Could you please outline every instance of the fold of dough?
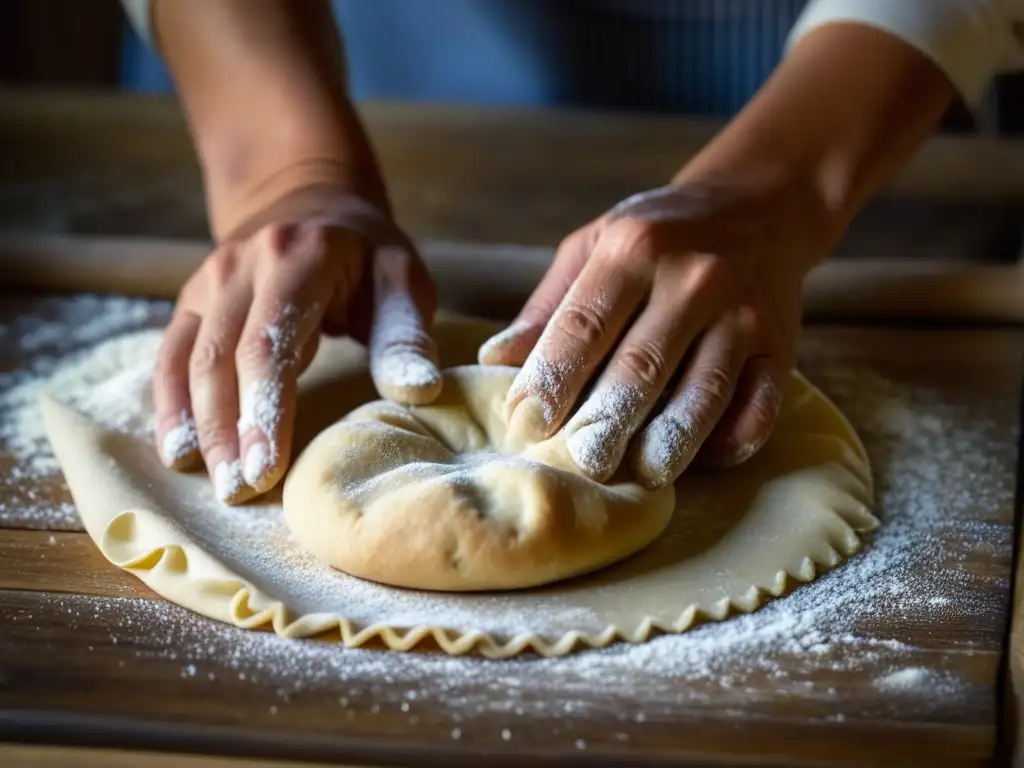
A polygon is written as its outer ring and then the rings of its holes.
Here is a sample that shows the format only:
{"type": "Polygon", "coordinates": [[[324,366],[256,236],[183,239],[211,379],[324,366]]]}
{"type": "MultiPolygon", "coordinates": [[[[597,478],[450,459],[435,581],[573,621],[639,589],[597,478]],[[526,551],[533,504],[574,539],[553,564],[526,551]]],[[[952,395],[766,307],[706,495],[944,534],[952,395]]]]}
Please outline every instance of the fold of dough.
{"type": "Polygon", "coordinates": [[[534,587],[591,572],[630,556],[649,544],[666,528],[673,511],[674,487],[649,492],[623,467],[605,484],[585,478],[567,451],[563,432],[541,441],[515,441],[509,434],[503,412],[504,401],[519,368],[468,365],[445,369],[442,394],[429,405],[404,407],[388,401],[376,401],[359,408],[317,436],[294,462],[283,488],[284,519],[302,545],[323,562],[349,574],[392,586],[443,591],[488,591],[534,587]]]}
{"type": "MultiPolygon", "coordinates": [[[[701,620],[725,618],[732,611],[753,611],[764,601],[835,566],[861,548],[860,533],[873,529],[871,472],[863,445],[848,422],[820,392],[795,371],[773,436],[759,454],[741,467],[719,472],[690,471],[677,483],[675,513],[664,534],[636,555],[597,573],[539,589],[491,594],[436,594],[397,589],[363,581],[320,565],[288,536],[278,494],[234,509],[219,504],[204,474],[181,475],[163,468],[152,446],[102,427],[47,396],[41,402],[49,436],[86,529],[103,554],[169,600],[212,618],[246,628],[268,626],[283,636],[302,637],[324,633],[354,647],[376,638],[394,650],[407,650],[430,637],[448,654],[475,652],[496,659],[531,650],[546,656],[562,655],[582,646],[601,647],[618,639],[640,643],[655,631],[682,632],[701,620]]],[[[327,339],[301,382],[295,453],[326,427],[359,405],[376,399],[362,347],[347,340],[327,339]]],[[[479,344],[497,329],[495,325],[442,315],[436,332],[444,367],[472,363],[479,344]]]]}

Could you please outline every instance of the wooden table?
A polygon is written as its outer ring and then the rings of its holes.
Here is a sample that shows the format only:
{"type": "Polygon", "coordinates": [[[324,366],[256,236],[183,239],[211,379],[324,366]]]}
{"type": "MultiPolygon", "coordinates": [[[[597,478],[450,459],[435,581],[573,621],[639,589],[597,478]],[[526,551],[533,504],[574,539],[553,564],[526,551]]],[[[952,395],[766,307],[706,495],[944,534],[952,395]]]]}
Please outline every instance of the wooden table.
{"type": "MultiPolygon", "coordinates": [[[[543,694],[490,687],[485,676],[452,680],[408,706],[407,694],[423,685],[387,679],[317,679],[288,689],[260,679],[266,658],[238,659],[236,648],[250,641],[168,608],[137,581],[107,564],[81,531],[0,530],[0,732],[9,741],[127,747],[139,760],[165,750],[356,763],[519,764],[857,764],[984,765],[997,748],[1010,599],[1014,510],[1009,502],[1016,479],[1021,333],[1015,330],[811,327],[802,351],[809,370],[834,363],[869,370],[984,417],[993,425],[980,449],[990,458],[978,480],[988,490],[958,512],[976,531],[961,559],[945,564],[971,591],[970,609],[935,619],[935,612],[911,606],[862,630],[905,643],[899,665],[949,674],[965,683],[944,698],[898,700],[872,683],[891,669],[893,656],[882,651],[857,673],[836,674],[827,658],[787,669],[786,686],[767,678],[753,683],[750,696],[714,695],[714,681],[652,689],[619,678],[603,688],[543,694]],[[551,717],[560,701],[581,703],[551,717]],[[517,702],[522,714],[501,709],[504,701],[517,702]],[[451,700],[478,702],[461,711],[451,700]]],[[[657,183],[710,129],[681,121],[501,113],[388,106],[367,110],[403,212],[417,236],[548,243],[576,216],[586,216],[636,187],[657,183]],[[630,148],[630,159],[596,167],[594,157],[621,157],[630,148]],[[499,201],[518,201],[516,227],[499,201]],[[443,177],[444,188],[424,182],[443,177]]],[[[0,146],[11,147],[0,189],[0,212],[28,228],[60,232],[201,236],[201,200],[179,118],[165,102],[7,97],[0,98],[0,146]],[[80,133],[66,131],[69,119],[83,126],[80,133]],[[30,157],[29,145],[47,149],[30,157]]],[[[943,141],[930,146],[899,182],[905,190],[926,187],[939,199],[958,192],[1015,201],[1019,190],[987,184],[984,173],[1024,161],[1017,148],[943,141]]],[[[54,759],[54,751],[0,750],[4,764],[54,759]]],[[[70,752],[79,764],[116,764],[110,753],[70,752]]],[[[41,491],[61,495],[59,483],[41,491]]]]}

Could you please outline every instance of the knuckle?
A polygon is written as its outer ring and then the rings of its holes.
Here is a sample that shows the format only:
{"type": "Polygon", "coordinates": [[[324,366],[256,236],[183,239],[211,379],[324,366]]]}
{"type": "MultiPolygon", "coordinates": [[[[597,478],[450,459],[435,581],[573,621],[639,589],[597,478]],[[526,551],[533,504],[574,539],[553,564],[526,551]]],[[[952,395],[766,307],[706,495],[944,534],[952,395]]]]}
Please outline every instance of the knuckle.
{"type": "Polygon", "coordinates": [[[189,361],[189,371],[192,376],[199,377],[206,377],[223,369],[227,364],[230,358],[223,345],[215,340],[210,339],[197,342],[189,361]]]}
{"type": "Polygon", "coordinates": [[[208,455],[220,449],[228,449],[237,439],[237,434],[234,425],[217,421],[211,421],[207,420],[196,423],[196,434],[204,455],[208,455]]]}
{"type": "Polygon", "coordinates": [[[656,387],[663,379],[666,373],[667,367],[666,359],[662,351],[653,342],[643,342],[624,350],[621,354],[620,363],[627,374],[650,388],[656,387]]]}
{"type": "MultiPolygon", "coordinates": [[[[293,247],[294,257],[306,263],[321,264],[325,262],[332,249],[332,244],[337,244],[341,235],[347,236],[350,234],[342,230],[316,225],[307,225],[300,228],[296,236],[293,247]]],[[[292,255],[284,251],[279,252],[288,256],[292,255]]]]}
{"type": "Polygon", "coordinates": [[[298,224],[269,224],[259,234],[257,241],[259,259],[272,265],[297,263],[319,265],[328,262],[331,250],[343,250],[346,246],[350,246],[354,236],[346,230],[335,227],[330,227],[318,222],[307,222],[298,224]]]}
{"type": "Polygon", "coordinates": [[[705,412],[722,410],[728,403],[734,388],[733,377],[724,367],[713,366],[702,370],[689,387],[690,395],[698,409],[705,412]]]}
{"type": "Polygon", "coordinates": [[[649,262],[657,258],[658,253],[657,236],[657,229],[654,223],[636,218],[624,218],[615,221],[608,225],[602,237],[605,247],[603,252],[606,258],[616,261],[634,261],[638,260],[649,262]]]}
{"type": "Polygon", "coordinates": [[[241,338],[235,351],[235,363],[240,368],[249,368],[264,367],[268,362],[280,356],[281,350],[276,350],[274,340],[264,331],[244,334],[241,338]]]}
{"type": "Polygon", "coordinates": [[[699,292],[712,292],[717,287],[723,286],[729,280],[729,269],[725,260],[716,256],[708,254],[706,255],[694,255],[689,260],[689,267],[684,290],[686,294],[693,295],[699,292]]]}
{"type": "Polygon", "coordinates": [[[167,380],[180,377],[181,371],[177,360],[171,347],[165,343],[161,348],[156,359],[154,369],[154,377],[160,380],[167,380]]]}
{"type": "Polygon", "coordinates": [[[746,406],[750,422],[753,441],[760,444],[768,438],[774,426],[778,409],[768,402],[759,398],[755,398],[746,406]]]}
{"type": "Polygon", "coordinates": [[[235,245],[228,245],[219,248],[210,254],[205,263],[207,279],[218,285],[227,285],[233,280],[239,271],[241,261],[239,250],[235,245]]]}
{"type": "Polygon", "coordinates": [[[277,254],[286,252],[289,248],[295,232],[295,226],[291,224],[286,224],[274,223],[263,227],[258,236],[256,241],[262,245],[264,250],[270,254],[277,254]]]}
{"type": "Polygon", "coordinates": [[[605,320],[595,308],[584,304],[573,304],[556,314],[555,319],[557,328],[567,336],[581,343],[588,345],[594,344],[604,337],[607,326],[605,320]]]}
{"type": "Polygon", "coordinates": [[[782,396],[778,387],[773,379],[764,377],[758,384],[754,394],[747,405],[747,409],[755,437],[766,439],[773,428],[781,406],[782,396]]]}
{"type": "Polygon", "coordinates": [[[588,252],[594,243],[596,230],[593,226],[588,225],[580,228],[565,236],[560,242],[556,251],[556,259],[560,256],[563,258],[571,257],[575,257],[582,251],[588,252]]]}

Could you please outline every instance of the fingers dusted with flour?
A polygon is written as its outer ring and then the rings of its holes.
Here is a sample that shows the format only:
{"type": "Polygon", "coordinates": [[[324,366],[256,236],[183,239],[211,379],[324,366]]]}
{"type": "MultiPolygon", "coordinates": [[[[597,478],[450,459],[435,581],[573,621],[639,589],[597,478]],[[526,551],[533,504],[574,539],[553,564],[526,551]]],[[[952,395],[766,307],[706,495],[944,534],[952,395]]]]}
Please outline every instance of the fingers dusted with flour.
{"type": "Polygon", "coordinates": [[[771,436],[772,428],[779,414],[789,379],[790,364],[779,356],[755,356],[748,360],[740,377],[736,393],[728,409],[719,422],[705,444],[701,455],[702,463],[717,467],[728,467],[741,464],[760,450],[771,436]]]}
{"type": "Polygon", "coordinates": [[[153,383],[153,389],[157,444],[160,456],[165,465],[172,469],[187,471],[197,466],[201,460],[198,440],[189,391],[188,365],[201,321],[199,316],[179,305],[165,332],[159,352],[153,383]]]}
{"type": "MultiPolygon", "coordinates": [[[[569,282],[521,368],[505,402],[509,429],[521,439],[544,439],[562,428],[567,450],[582,473],[599,482],[608,481],[627,457],[635,478],[651,489],[671,484],[708,442],[721,462],[743,461],[759,448],[770,433],[778,403],[770,404],[763,376],[745,373],[771,363],[774,371],[785,370],[778,361],[791,359],[799,328],[801,283],[810,260],[803,251],[807,228],[781,226],[774,220],[798,211],[816,226],[806,192],[781,204],[785,190],[750,189],[713,179],[661,188],[629,198],[597,221],[578,240],[584,253],[560,250],[549,274],[569,282]],[[572,257],[571,267],[557,262],[572,257]],[[669,392],[672,381],[682,382],[669,392]]],[[[549,306],[555,296],[543,283],[526,307],[549,306]]]]}
{"type": "Polygon", "coordinates": [[[377,258],[380,251],[408,240],[394,221],[379,165],[347,90],[343,53],[328,0],[217,0],[170,0],[153,4],[153,39],[172,72],[202,166],[208,215],[217,246],[181,292],[154,382],[159,417],[157,446],[169,467],[185,469],[201,455],[220,499],[232,504],[270,490],[283,477],[290,459],[299,374],[312,360],[321,332],[344,333],[366,343],[373,328],[375,378],[384,394],[404,401],[427,402],[441,387],[429,332],[433,298],[431,280],[411,245],[402,258],[377,258]]]}
{"type": "Polygon", "coordinates": [[[406,403],[427,403],[440,393],[441,380],[430,330],[435,298],[429,274],[403,234],[392,224],[386,233],[384,214],[374,215],[368,235],[356,227],[364,220],[347,215],[352,208],[342,192],[339,199],[320,200],[300,215],[288,204],[290,222],[260,225],[213,251],[182,291],[174,318],[167,330],[154,385],[158,422],[158,447],[168,467],[186,470],[201,454],[218,498],[227,503],[241,503],[276,486],[286,473],[291,458],[299,376],[312,361],[322,332],[346,333],[369,345],[373,376],[382,395],[406,403]],[[377,246],[369,236],[380,237],[384,244],[377,246]]]}
{"type": "Polygon", "coordinates": [[[749,323],[744,323],[743,313],[732,313],[710,328],[700,339],[679,384],[663,409],[638,436],[634,443],[631,465],[634,474],[641,483],[650,488],[662,487],[673,482],[689,466],[733,401],[748,352],[751,336],[749,323]]]}
{"type": "Polygon", "coordinates": [[[242,482],[237,431],[235,425],[238,415],[238,382],[234,362],[234,353],[244,325],[252,294],[247,276],[248,268],[240,248],[228,244],[217,249],[206,261],[202,279],[190,281],[183,294],[181,305],[201,319],[187,361],[189,394],[199,447],[219,498],[230,503],[240,501],[250,495],[242,482]]]}
{"type": "Polygon", "coordinates": [[[663,187],[631,196],[572,236],[579,249],[560,248],[550,271],[515,324],[480,350],[481,363],[523,366],[505,404],[511,430],[536,440],[565,427],[567,445],[582,473],[605,479],[632,449],[631,466],[649,487],[672,482],[699,452],[713,464],[733,464],[750,458],[770,437],[799,337],[804,276],[833,249],[860,208],[890,180],[939,122],[953,95],[949,81],[929,57],[890,34],[860,23],[821,24],[797,42],[751,101],[663,187]],[[683,381],[662,406],[658,401],[678,373],[683,381]],[[881,62],[877,67],[850,67],[855,60],[881,62]]]}
{"type": "Polygon", "coordinates": [[[558,305],[512,386],[505,406],[511,431],[521,438],[536,439],[548,437],[560,428],[580,393],[604,358],[614,347],[634,311],[639,307],[649,286],[650,265],[641,260],[621,260],[617,251],[598,242],[576,279],[558,305]]]}
{"type": "Polygon", "coordinates": [[[591,226],[576,231],[566,237],[559,247],[555,260],[516,318],[509,326],[486,341],[478,350],[478,362],[483,365],[502,365],[521,366],[530,354],[552,316],[570,289],[589,258],[595,232],[591,226]]]}
{"type": "MultiPolygon", "coordinates": [[[[711,308],[707,298],[713,289],[708,283],[714,279],[714,268],[709,259],[690,255],[670,262],[658,268],[645,309],[639,314],[610,357],[605,371],[566,428],[568,449],[579,467],[596,480],[606,480],[619,465],[626,453],[631,439],[655,407],[660,396],[695,341],[704,331],[711,308]]],[[[720,346],[737,347],[735,338],[718,339],[720,346]]],[[[706,337],[697,348],[707,347],[706,337]]],[[[736,377],[739,366],[732,368],[736,377]]]]}
{"type": "Polygon", "coordinates": [[[421,261],[409,245],[391,244],[378,248],[374,257],[374,303],[369,345],[371,375],[378,390],[384,397],[400,403],[420,405],[433,401],[440,393],[442,385],[436,346],[430,334],[436,303],[434,288],[421,261]]]}
{"type": "Polygon", "coordinates": [[[324,316],[339,313],[338,305],[344,306],[358,278],[358,252],[363,247],[357,236],[344,230],[306,224],[269,226],[250,241],[248,254],[253,266],[254,297],[235,354],[241,405],[237,425],[240,443],[241,473],[244,484],[259,494],[269,489],[283,477],[291,449],[299,373],[311,361],[310,347],[316,344],[324,316]]]}

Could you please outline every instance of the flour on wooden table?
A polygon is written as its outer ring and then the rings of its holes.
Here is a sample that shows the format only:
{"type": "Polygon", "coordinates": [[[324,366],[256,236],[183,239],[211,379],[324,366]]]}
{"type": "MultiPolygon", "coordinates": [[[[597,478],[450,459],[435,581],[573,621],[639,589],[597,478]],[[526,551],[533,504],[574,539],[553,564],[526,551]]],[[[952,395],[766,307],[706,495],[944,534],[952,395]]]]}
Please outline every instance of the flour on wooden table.
{"type": "Polygon", "coordinates": [[[59,467],[46,436],[37,399],[46,391],[107,426],[140,436],[148,435],[152,428],[149,412],[149,387],[158,338],[155,334],[131,335],[132,331],[164,324],[170,313],[170,303],[110,296],[79,296],[23,299],[6,296],[0,319],[0,357],[9,363],[0,373],[0,527],[22,527],[52,529],[81,529],[72,504],[66,499],[55,499],[39,491],[45,480],[59,477],[59,467]]]}
{"type": "MultiPolygon", "coordinates": [[[[989,575],[970,566],[979,556],[1006,564],[1012,553],[1012,529],[1005,511],[1013,502],[1013,484],[1004,477],[1016,444],[1016,402],[1011,393],[1001,402],[964,390],[952,392],[888,380],[868,370],[808,364],[804,370],[843,409],[865,441],[876,475],[878,512],[884,523],[863,552],[836,570],[753,613],[634,646],[623,644],[549,661],[530,657],[501,661],[348,649],[311,641],[294,641],[219,625],[170,605],[150,601],[53,598],[74,624],[85,610],[132,639],[133,627],[160,626],[166,637],[135,638],[145,654],[175,654],[183,669],[273,683],[283,692],[282,707],[296,691],[346,685],[371,688],[397,681],[417,696],[439,698],[452,707],[520,712],[582,707],[597,693],[634,699],[640,690],[649,707],[630,713],[638,718],[660,706],[735,700],[738,711],[770,689],[826,702],[842,697],[842,676],[870,671],[881,702],[909,696],[921,707],[952,707],[973,684],[950,675],[921,672],[915,643],[926,643],[935,622],[953,613],[966,626],[981,624],[1005,606],[1010,587],[1005,575],[994,589],[989,575]],[[471,682],[503,695],[462,701],[471,682]],[[809,679],[822,668],[839,681],[835,687],[812,684],[809,679]],[[989,511],[986,522],[979,521],[978,509],[989,511]]],[[[455,596],[441,600],[361,582],[324,569],[290,542],[277,505],[191,510],[206,526],[190,529],[228,549],[227,558],[289,588],[295,601],[343,601],[366,622],[382,609],[413,624],[420,622],[456,626],[469,619],[468,608],[455,596]]],[[[66,383],[65,400],[76,398],[73,382],[85,371],[105,369],[102,359],[119,359],[126,365],[96,397],[118,400],[139,395],[147,363],[128,351],[153,350],[153,333],[97,347],[98,362],[85,354],[50,369],[54,381],[66,383]]],[[[500,594],[484,612],[493,632],[510,633],[537,627],[547,618],[538,611],[503,609],[500,594]]],[[[22,424],[18,461],[45,463],[23,410],[28,400],[5,392],[3,420],[22,424]]],[[[146,409],[140,402],[128,406],[127,429],[143,428],[133,420],[146,409]]],[[[473,603],[473,623],[481,621],[478,603],[473,603]]],[[[20,433],[5,426],[4,439],[20,433]]]]}

